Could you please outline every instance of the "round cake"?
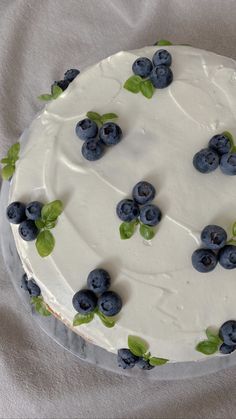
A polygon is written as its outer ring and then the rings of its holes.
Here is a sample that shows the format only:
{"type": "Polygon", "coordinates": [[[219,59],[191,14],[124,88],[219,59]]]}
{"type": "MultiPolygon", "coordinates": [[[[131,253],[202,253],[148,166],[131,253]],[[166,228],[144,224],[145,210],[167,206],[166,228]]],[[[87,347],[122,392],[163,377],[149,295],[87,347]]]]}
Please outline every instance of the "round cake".
{"type": "MultiPolygon", "coordinates": [[[[165,88],[156,88],[151,97],[127,90],[123,85],[132,75],[132,64],[140,57],[151,58],[160,47],[152,46],[129,52],[120,52],[83,71],[56,100],[51,100],[37,116],[25,134],[21,144],[20,155],[10,187],[9,204],[14,201],[28,202],[37,201],[44,203],[55,200],[62,200],[63,211],[53,231],[55,246],[49,257],[40,257],[33,242],[21,240],[17,225],[12,224],[12,230],[19,255],[28,278],[34,278],[48,307],[70,327],[93,343],[115,353],[121,348],[126,348],[128,336],[139,337],[148,343],[150,353],[155,357],[175,362],[207,359],[207,352],[195,349],[200,342],[216,343],[213,332],[209,333],[209,327],[219,329],[226,322],[235,318],[236,275],[233,269],[225,269],[219,264],[210,272],[200,272],[192,265],[192,254],[201,247],[201,231],[208,225],[220,225],[229,235],[236,217],[235,202],[235,177],[226,175],[218,168],[210,173],[202,173],[193,166],[193,157],[198,151],[206,148],[211,137],[226,131],[236,135],[236,64],[232,59],[188,46],[165,46],[172,58],[173,81],[165,88]],[[80,290],[87,287],[87,275],[98,267],[110,272],[111,289],[120,295],[123,305],[117,317],[114,327],[105,327],[97,315],[91,322],[73,326],[76,311],[72,303],[73,296],[80,290]],[[130,239],[122,240],[119,229],[121,222],[115,210],[120,200],[132,198],[133,187],[142,180],[152,184],[157,192],[152,202],[161,209],[162,218],[155,231],[155,236],[148,240],[140,234],[138,226],[130,239]],[[76,125],[89,111],[101,114],[115,113],[123,134],[122,140],[115,147],[107,147],[104,155],[97,161],[86,160],[81,152],[82,142],[76,134],[76,125]]],[[[221,355],[219,351],[208,351],[216,356],[221,355]]]]}

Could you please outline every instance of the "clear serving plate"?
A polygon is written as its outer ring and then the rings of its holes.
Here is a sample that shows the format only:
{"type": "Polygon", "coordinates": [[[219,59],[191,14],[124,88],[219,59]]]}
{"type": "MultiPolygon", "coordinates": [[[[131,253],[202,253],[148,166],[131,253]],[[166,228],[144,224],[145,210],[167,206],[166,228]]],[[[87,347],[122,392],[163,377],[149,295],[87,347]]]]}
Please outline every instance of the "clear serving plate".
{"type": "Polygon", "coordinates": [[[9,186],[10,182],[3,182],[0,197],[0,237],[3,256],[7,271],[21,301],[25,307],[28,313],[41,329],[57,343],[69,351],[81,360],[85,361],[111,371],[129,376],[142,377],[145,375],[146,379],[155,380],[173,380],[197,377],[210,374],[230,367],[236,364],[236,352],[228,355],[211,358],[202,361],[194,362],[190,362],[168,363],[162,366],[157,367],[149,371],[143,371],[138,368],[134,368],[129,370],[124,370],[118,367],[116,355],[86,341],[81,337],[70,329],[61,321],[52,315],[49,317],[42,317],[36,313],[30,303],[30,299],[28,293],[21,288],[21,279],[24,272],[15,244],[11,230],[10,225],[6,220],[5,212],[8,202],[9,186]]]}

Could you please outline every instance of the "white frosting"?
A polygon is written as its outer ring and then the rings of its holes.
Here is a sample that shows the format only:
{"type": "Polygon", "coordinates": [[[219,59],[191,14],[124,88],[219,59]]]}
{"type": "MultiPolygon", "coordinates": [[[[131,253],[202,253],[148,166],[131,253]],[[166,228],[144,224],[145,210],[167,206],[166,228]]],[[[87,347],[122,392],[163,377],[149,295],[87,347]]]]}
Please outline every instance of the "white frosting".
{"type": "Polygon", "coordinates": [[[28,202],[35,199],[45,202],[60,198],[64,202],[65,208],[53,233],[56,239],[56,245],[52,254],[44,259],[40,258],[33,243],[24,242],[18,235],[17,226],[12,226],[17,248],[26,272],[34,277],[41,288],[44,299],[67,324],[72,324],[75,313],[72,304],[73,293],[86,286],[87,273],[99,266],[109,270],[112,277],[111,289],[117,291],[122,297],[124,304],[116,325],[113,329],[105,328],[97,318],[89,324],[76,327],[77,331],[98,345],[114,352],[119,348],[127,346],[127,338],[130,334],[142,337],[149,343],[151,354],[175,361],[187,361],[207,358],[195,350],[195,345],[205,337],[205,329],[210,325],[219,327],[223,322],[236,316],[235,304],[236,276],[234,271],[226,271],[218,265],[212,273],[202,274],[194,270],[191,264],[191,254],[200,245],[199,236],[202,228],[209,223],[219,224],[229,232],[236,215],[235,204],[235,178],[223,175],[219,169],[212,173],[203,175],[196,171],[192,164],[193,155],[200,149],[206,146],[208,141],[214,134],[227,130],[236,135],[236,66],[233,60],[205,51],[183,46],[166,47],[172,53],[174,81],[168,88],[156,91],[150,101],[140,94],[132,94],[122,87],[125,80],[132,74],[131,67],[136,57],[143,56],[151,57],[158,47],[148,47],[135,51],[118,53],[83,72],[58,99],[48,104],[30,126],[11,187],[9,202],[16,200],[28,202]],[[138,232],[129,240],[123,242],[119,236],[119,221],[115,209],[121,198],[130,197],[133,186],[140,180],[148,180],[156,187],[157,195],[154,202],[162,209],[163,217],[156,235],[150,243],[143,240],[138,232]],[[120,116],[118,121],[124,133],[122,141],[114,147],[109,148],[101,160],[94,162],[86,161],[81,154],[82,141],[75,135],[75,125],[90,109],[100,113],[115,112],[120,116]]]}

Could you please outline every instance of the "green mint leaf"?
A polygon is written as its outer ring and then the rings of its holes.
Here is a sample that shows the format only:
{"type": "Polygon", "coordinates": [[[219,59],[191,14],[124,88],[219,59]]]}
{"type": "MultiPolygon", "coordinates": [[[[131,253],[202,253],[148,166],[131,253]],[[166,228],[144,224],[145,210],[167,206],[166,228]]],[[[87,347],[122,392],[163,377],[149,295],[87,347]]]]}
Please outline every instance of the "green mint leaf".
{"type": "Polygon", "coordinates": [[[103,114],[101,117],[102,124],[103,123],[105,123],[107,121],[118,118],[118,117],[119,116],[114,113],[105,113],[107,114],[103,114]]]}
{"type": "Polygon", "coordinates": [[[150,226],[142,224],[140,226],[140,235],[146,240],[150,240],[154,237],[155,233],[154,229],[150,226]]]}
{"type": "Polygon", "coordinates": [[[51,313],[47,308],[47,306],[42,297],[43,296],[38,296],[40,297],[32,297],[31,299],[31,303],[34,304],[35,310],[37,312],[41,315],[44,316],[50,316],[51,314],[51,313]]]}
{"type": "Polygon", "coordinates": [[[209,326],[206,330],[206,335],[209,341],[214,343],[218,345],[221,343],[221,339],[219,337],[219,331],[217,329],[210,327],[209,326]]]}
{"type": "Polygon", "coordinates": [[[146,81],[142,81],[140,85],[140,89],[142,93],[145,97],[150,99],[151,98],[152,98],[154,92],[154,88],[150,80],[144,80],[146,81]]]}
{"type": "Polygon", "coordinates": [[[128,346],[130,350],[134,355],[138,356],[142,356],[147,352],[148,348],[148,344],[142,339],[136,336],[129,335],[128,338],[128,346]]]}
{"type": "Polygon", "coordinates": [[[1,163],[4,164],[11,164],[11,159],[10,159],[6,157],[6,158],[1,159],[1,163]]]}
{"type": "Polygon", "coordinates": [[[236,223],[235,221],[232,227],[232,232],[233,236],[236,236],[236,223]]]}
{"type": "Polygon", "coordinates": [[[232,134],[230,132],[226,131],[225,130],[222,134],[226,136],[229,140],[232,148],[233,148],[234,144],[234,140],[232,134]]]}
{"type": "Polygon", "coordinates": [[[81,314],[82,313],[77,313],[74,317],[73,322],[73,326],[80,326],[82,324],[88,323],[92,321],[94,317],[94,312],[92,312],[85,315],[81,314]]]}
{"type": "Polygon", "coordinates": [[[140,76],[134,75],[135,76],[131,76],[128,80],[127,78],[126,82],[125,82],[123,87],[129,91],[133,93],[137,93],[140,92],[141,85],[142,79],[140,76]]]}
{"type": "Polygon", "coordinates": [[[150,365],[154,366],[158,366],[166,364],[169,360],[167,359],[155,357],[151,357],[150,359],[149,357],[149,361],[150,365]]]}
{"type": "Polygon", "coordinates": [[[45,226],[45,221],[41,220],[43,219],[37,219],[39,220],[35,220],[35,225],[36,225],[38,229],[43,229],[45,226]]]}
{"type": "Polygon", "coordinates": [[[42,101],[49,101],[53,99],[53,96],[50,94],[43,94],[39,96],[38,95],[38,99],[42,101]]]}
{"type": "Polygon", "coordinates": [[[7,155],[8,158],[15,163],[18,159],[19,158],[20,144],[18,143],[16,143],[12,145],[9,149],[7,155]]]}
{"type": "Polygon", "coordinates": [[[14,174],[15,169],[15,165],[11,165],[10,164],[6,165],[6,166],[2,168],[1,173],[3,179],[6,180],[10,179],[13,174],[14,174]]]}
{"type": "Polygon", "coordinates": [[[123,240],[130,239],[133,235],[134,234],[136,225],[137,225],[136,221],[131,221],[133,222],[124,222],[120,225],[119,229],[120,233],[120,238],[123,240]]]}
{"type": "Polygon", "coordinates": [[[54,99],[58,98],[59,94],[60,96],[63,91],[59,86],[55,85],[52,87],[52,98],[54,99]]]}
{"type": "Polygon", "coordinates": [[[48,229],[52,229],[56,226],[57,222],[57,220],[53,220],[55,221],[46,221],[45,224],[45,228],[48,229]]]}
{"type": "Polygon", "coordinates": [[[48,221],[55,221],[62,212],[63,210],[63,205],[61,201],[60,200],[56,200],[44,205],[41,211],[41,216],[43,220],[48,221]]]}
{"type": "Polygon", "coordinates": [[[38,234],[36,242],[36,247],[38,252],[41,257],[46,257],[53,251],[55,244],[55,240],[51,232],[47,230],[43,230],[38,234]]]}
{"type": "Polygon", "coordinates": [[[206,355],[210,355],[216,353],[218,349],[218,344],[217,344],[214,342],[207,340],[203,340],[205,341],[201,341],[196,347],[196,350],[206,355]]]}
{"type": "Polygon", "coordinates": [[[101,115],[99,113],[91,111],[90,111],[86,113],[87,118],[88,118],[92,120],[97,123],[97,122],[102,123],[101,119],[101,115]]]}
{"type": "Polygon", "coordinates": [[[97,310],[96,313],[102,322],[104,326],[107,326],[105,327],[111,328],[115,326],[115,321],[114,317],[108,317],[104,315],[104,314],[97,310]]]}
{"type": "Polygon", "coordinates": [[[227,240],[227,244],[236,246],[236,240],[232,238],[232,240],[231,238],[228,242],[227,240]]]}
{"type": "Polygon", "coordinates": [[[155,45],[160,46],[164,46],[173,45],[170,41],[162,39],[158,41],[157,41],[155,45]]]}

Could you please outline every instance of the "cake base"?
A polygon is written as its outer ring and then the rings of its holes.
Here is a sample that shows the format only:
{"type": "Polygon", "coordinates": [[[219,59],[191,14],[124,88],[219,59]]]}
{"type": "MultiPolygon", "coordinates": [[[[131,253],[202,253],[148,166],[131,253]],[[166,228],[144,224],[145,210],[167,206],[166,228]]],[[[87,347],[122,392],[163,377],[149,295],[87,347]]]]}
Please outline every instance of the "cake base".
{"type": "Polygon", "coordinates": [[[135,377],[145,377],[150,380],[174,380],[197,377],[210,374],[236,365],[236,354],[235,352],[228,356],[217,357],[195,362],[190,362],[168,363],[162,366],[157,367],[150,371],[143,371],[136,368],[129,370],[122,370],[117,365],[116,355],[105,350],[85,340],[79,335],[74,332],[55,316],[43,317],[36,313],[30,303],[29,295],[20,286],[21,282],[21,278],[24,273],[20,259],[18,255],[9,222],[6,222],[5,211],[8,202],[9,186],[9,182],[3,182],[1,190],[0,201],[0,228],[1,234],[0,236],[2,252],[7,271],[21,301],[24,305],[29,315],[47,335],[64,348],[72,353],[80,359],[102,368],[113,372],[135,377]]]}

